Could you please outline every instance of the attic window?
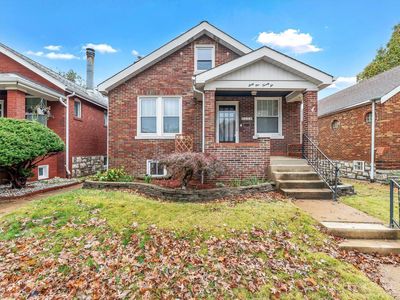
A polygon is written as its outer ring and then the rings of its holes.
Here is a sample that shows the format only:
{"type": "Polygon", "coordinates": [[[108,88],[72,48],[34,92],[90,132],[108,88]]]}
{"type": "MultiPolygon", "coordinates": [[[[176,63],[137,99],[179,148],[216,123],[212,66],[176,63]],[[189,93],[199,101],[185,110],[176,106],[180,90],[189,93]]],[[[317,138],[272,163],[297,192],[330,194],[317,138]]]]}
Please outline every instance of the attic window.
{"type": "Polygon", "coordinates": [[[215,49],[213,45],[196,45],[195,48],[195,73],[200,72],[208,70],[214,67],[215,65],[215,49]]]}
{"type": "Polygon", "coordinates": [[[340,122],[337,120],[333,120],[331,124],[331,126],[332,130],[336,131],[340,126],[340,122]]]}

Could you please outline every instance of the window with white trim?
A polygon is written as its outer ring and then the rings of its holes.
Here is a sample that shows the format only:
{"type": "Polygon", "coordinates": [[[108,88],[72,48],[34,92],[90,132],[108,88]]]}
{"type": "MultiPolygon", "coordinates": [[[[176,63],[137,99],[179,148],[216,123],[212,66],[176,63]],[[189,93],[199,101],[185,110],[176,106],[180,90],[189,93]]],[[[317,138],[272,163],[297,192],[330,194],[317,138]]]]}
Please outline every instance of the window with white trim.
{"type": "Polygon", "coordinates": [[[255,98],[255,117],[256,127],[255,125],[256,136],[261,137],[276,137],[282,135],[282,123],[281,102],[281,98],[268,98],[255,98]]]}
{"type": "Polygon", "coordinates": [[[106,126],[107,128],[108,124],[108,112],[106,111],[105,110],[103,114],[103,118],[104,126],[106,126]]]}
{"type": "Polygon", "coordinates": [[[42,166],[38,166],[38,180],[48,179],[49,177],[49,166],[47,165],[40,165],[42,166]]]}
{"type": "Polygon", "coordinates": [[[177,134],[181,133],[182,119],[181,97],[173,96],[164,96],[160,97],[154,96],[141,96],[138,100],[138,137],[173,137],[177,134]]]}
{"type": "Polygon", "coordinates": [[[47,127],[47,123],[48,115],[45,114],[44,109],[47,105],[47,101],[46,100],[41,98],[27,97],[25,101],[25,119],[38,122],[47,127]]]}
{"type": "Polygon", "coordinates": [[[368,112],[365,116],[365,122],[369,125],[373,124],[372,123],[372,112],[368,112]]]}
{"type": "Polygon", "coordinates": [[[214,45],[196,45],[195,48],[195,72],[200,72],[208,70],[214,67],[215,65],[215,49],[214,45]]]}
{"type": "Polygon", "coordinates": [[[80,100],[74,100],[74,117],[79,118],[81,118],[82,114],[82,105],[80,100]]]}
{"type": "Polygon", "coordinates": [[[146,174],[151,176],[154,177],[158,177],[165,176],[167,173],[165,166],[159,163],[159,161],[155,160],[147,160],[147,163],[146,174]]]}
{"type": "Polygon", "coordinates": [[[353,161],[353,170],[355,171],[359,171],[364,172],[365,168],[365,162],[363,161],[353,161]]]}
{"type": "Polygon", "coordinates": [[[4,100],[0,100],[0,117],[4,117],[4,100]]]}

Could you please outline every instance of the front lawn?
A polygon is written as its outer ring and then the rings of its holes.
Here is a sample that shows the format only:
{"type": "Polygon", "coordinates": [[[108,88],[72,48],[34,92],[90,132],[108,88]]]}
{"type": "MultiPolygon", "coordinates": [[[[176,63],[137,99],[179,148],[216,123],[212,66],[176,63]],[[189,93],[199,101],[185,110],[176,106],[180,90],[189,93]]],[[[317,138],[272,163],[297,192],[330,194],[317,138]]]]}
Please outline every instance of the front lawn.
{"type": "MultiPolygon", "coordinates": [[[[340,201],[346,204],[364,212],[383,221],[385,224],[389,224],[390,210],[390,190],[389,185],[387,185],[376,183],[372,183],[346,179],[344,181],[345,183],[353,185],[355,190],[357,194],[352,196],[341,197],[340,201]]],[[[398,215],[398,205],[397,201],[396,192],[395,193],[395,215],[398,215]]]]}
{"type": "Polygon", "coordinates": [[[89,294],[93,299],[108,298],[128,299],[133,298],[158,299],[217,298],[264,299],[272,297],[280,297],[284,299],[325,299],[392,299],[383,290],[350,264],[333,257],[338,255],[333,242],[318,230],[314,221],[290,203],[279,199],[278,195],[270,193],[268,197],[238,202],[224,202],[203,204],[160,202],[130,193],[89,190],[79,190],[33,202],[26,207],[0,219],[0,298],[25,298],[37,296],[51,298],[83,298],[89,294]]]}

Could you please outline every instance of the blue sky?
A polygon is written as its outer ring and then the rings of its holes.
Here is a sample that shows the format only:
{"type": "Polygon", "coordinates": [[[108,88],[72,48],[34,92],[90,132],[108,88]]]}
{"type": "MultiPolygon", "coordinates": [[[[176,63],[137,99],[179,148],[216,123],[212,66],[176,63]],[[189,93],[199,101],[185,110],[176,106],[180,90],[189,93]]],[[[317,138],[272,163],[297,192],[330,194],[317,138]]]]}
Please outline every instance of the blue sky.
{"type": "Polygon", "coordinates": [[[354,77],[374,56],[378,48],[385,45],[389,38],[394,25],[400,21],[400,1],[392,0],[373,1],[369,0],[325,1],[318,0],[288,1],[205,1],[70,1],[18,1],[1,0],[2,14],[0,20],[0,41],[53,69],[66,71],[71,68],[85,77],[85,61],[83,57],[82,47],[90,42],[98,47],[95,64],[95,82],[99,83],[128,65],[137,58],[131,53],[145,55],[205,19],[252,48],[257,48],[265,44],[338,77],[339,81],[335,86],[322,92],[320,97],[335,92],[354,81],[354,77]]]}

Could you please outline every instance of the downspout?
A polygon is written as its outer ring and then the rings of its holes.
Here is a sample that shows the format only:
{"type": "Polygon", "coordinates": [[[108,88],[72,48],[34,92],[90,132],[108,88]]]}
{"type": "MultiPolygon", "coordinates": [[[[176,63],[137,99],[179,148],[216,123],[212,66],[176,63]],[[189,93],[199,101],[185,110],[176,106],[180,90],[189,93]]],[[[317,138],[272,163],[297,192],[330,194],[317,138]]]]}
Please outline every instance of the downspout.
{"type": "Polygon", "coordinates": [[[202,152],[205,153],[205,96],[204,92],[200,91],[201,90],[196,89],[195,84],[195,77],[193,77],[193,90],[196,92],[200,93],[202,96],[202,152]]]}
{"type": "Polygon", "coordinates": [[[62,102],[60,97],[60,101],[66,108],[65,128],[66,139],[65,158],[65,165],[67,176],[69,179],[71,177],[71,173],[69,165],[69,99],[74,96],[75,96],[75,92],[74,92],[71,94],[66,96],[66,103],[62,102]]]}
{"type": "Polygon", "coordinates": [[[372,104],[372,109],[371,107],[372,113],[371,132],[371,156],[370,165],[371,163],[370,172],[370,181],[373,182],[374,182],[375,178],[374,179],[375,167],[375,131],[376,127],[375,123],[376,115],[376,103],[375,101],[379,99],[373,99],[371,100],[372,104]]]}
{"type": "Polygon", "coordinates": [[[109,103],[108,101],[107,110],[107,135],[106,148],[107,146],[106,153],[107,157],[106,170],[110,169],[109,168],[109,103]]]}

